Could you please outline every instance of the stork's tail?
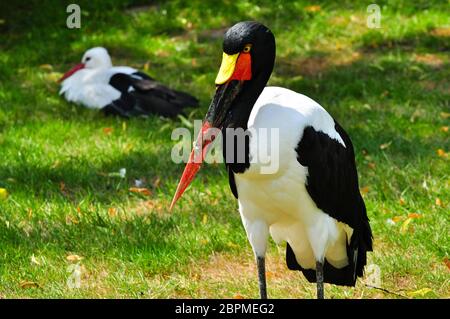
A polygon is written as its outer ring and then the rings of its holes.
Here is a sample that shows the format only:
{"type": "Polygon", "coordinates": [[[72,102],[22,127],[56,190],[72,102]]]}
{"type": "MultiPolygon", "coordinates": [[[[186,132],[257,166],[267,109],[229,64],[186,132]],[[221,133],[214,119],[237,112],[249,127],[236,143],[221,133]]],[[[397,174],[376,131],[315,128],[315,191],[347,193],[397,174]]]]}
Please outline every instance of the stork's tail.
{"type": "MultiPolygon", "coordinates": [[[[364,273],[364,268],[367,262],[367,251],[372,251],[372,235],[369,223],[367,220],[362,227],[362,230],[360,234],[354,233],[351,240],[350,245],[347,245],[347,253],[349,264],[341,269],[333,267],[325,258],[323,269],[324,275],[324,282],[344,286],[355,286],[357,277],[362,277],[364,273]]],[[[312,283],[316,282],[316,271],[313,269],[305,269],[300,266],[297,261],[294,253],[289,244],[287,244],[286,255],[286,261],[287,265],[290,270],[297,270],[301,271],[308,281],[312,283]]]]}

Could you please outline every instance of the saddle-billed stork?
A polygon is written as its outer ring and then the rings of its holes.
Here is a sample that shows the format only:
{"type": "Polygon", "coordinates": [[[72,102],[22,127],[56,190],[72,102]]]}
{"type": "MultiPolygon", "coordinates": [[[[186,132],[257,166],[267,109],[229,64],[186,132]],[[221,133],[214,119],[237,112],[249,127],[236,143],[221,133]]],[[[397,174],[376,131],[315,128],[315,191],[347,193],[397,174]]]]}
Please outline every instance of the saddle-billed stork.
{"type": "Polygon", "coordinates": [[[182,113],[184,107],[198,107],[198,99],[186,93],[171,89],[156,81],[148,75],[133,68],[125,66],[113,66],[110,55],[104,47],[94,47],[84,53],[81,63],[75,66],[60,78],[61,86],[60,92],[70,102],[81,104],[92,109],[100,109],[106,113],[125,117],[144,116],[151,114],[155,114],[167,117],[174,117],[182,113]]]}
{"type": "Polygon", "coordinates": [[[224,35],[222,63],[216,81],[216,92],[205,118],[201,132],[181,178],[171,206],[179,199],[199,169],[213,135],[207,133],[209,128],[219,128],[223,134],[223,151],[231,189],[238,201],[242,222],[256,257],[261,298],[267,298],[265,271],[265,258],[269,233],[276,242],[287,241],[286,260],[289,269],[301,271],[309,282],[317,282],[317,298],[324,298],[323,282],[354,287],[357,278],[363,275],[367,251],[372,251],[372,234],[364,202],[359,191],[358,179],[352,142],[344,130],[323,107],[308,97],[284,88],[276,87],[265,87],[274,67],[276,46],[274,36],[268,28],[257,22],[240,22],[231,27],[224,35]],[[263,162],[257,157],[260,145],[271,145],[267,134],[258,134],[260,129],[275,128],[279,131],[278,158],[278,170],[271,174],[262,173],[263,162]],[[245,152],[245,161],[237,162],[235,157],[227,158],[227,142],[231,129],[253,130],[243,149],[233,149],[238,152],[245,152]]]}

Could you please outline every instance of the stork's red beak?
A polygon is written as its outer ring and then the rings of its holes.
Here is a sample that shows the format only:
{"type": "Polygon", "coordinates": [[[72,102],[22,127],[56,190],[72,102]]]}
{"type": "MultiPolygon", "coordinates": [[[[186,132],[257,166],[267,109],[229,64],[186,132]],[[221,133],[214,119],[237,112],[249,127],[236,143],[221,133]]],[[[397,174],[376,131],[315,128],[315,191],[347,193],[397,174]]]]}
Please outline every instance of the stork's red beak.
{"type": "Polygon", "coordinates": [[[76,72],[85,67],[84,63],[80,63],[76,65],[63,75],[63,77],[58,81],[59,83],[61,82],[72,75],[76,72]]]}
{"type": "Polygon", "coordinates": [[[171,211],[177,201],[182,195],[186,189],[190,184],[193,180],[196,174],[199,170],[208,150],[208,147],[211,143],[214,140],[215,136],[211,129],[212,125],[207,121],[205,121],[199,134],[184,170],[184,171],[180,180],[175,194],[173,198],[170,207],[171,211]]]}

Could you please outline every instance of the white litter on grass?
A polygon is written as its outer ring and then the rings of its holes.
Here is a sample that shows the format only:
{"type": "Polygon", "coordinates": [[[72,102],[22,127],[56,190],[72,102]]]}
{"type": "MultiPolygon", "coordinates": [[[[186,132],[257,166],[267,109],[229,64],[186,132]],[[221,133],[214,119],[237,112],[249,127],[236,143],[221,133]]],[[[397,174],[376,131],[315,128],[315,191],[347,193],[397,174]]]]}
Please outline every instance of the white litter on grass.
{"type": "Polygon", "coordinates": [[[395,225],[395,223],[392,219],[388,218],[386,221],[387,224],[390,225],[395,225]]]}
{"type": "Polygon", "coordinates": [[[145,184],[145,182],[144,181],[140,179],[136,179],[134,182],[134,186],[140,188],[144,186],[145,184]]]}
{"type": "Polygon", "coordinates": [[[126,168],[122,168],[117,172],[113,172],[108,174],[109,177],[116,177],[125,178],[126,176],[126,168]]]}

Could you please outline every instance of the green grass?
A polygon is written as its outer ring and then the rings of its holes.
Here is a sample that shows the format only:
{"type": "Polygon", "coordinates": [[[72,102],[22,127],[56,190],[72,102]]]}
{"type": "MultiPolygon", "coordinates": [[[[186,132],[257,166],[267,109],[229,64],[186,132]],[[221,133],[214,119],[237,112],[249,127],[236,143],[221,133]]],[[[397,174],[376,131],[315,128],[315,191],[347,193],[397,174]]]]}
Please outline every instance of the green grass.
{"type": "MultiPolygon", "coordinates": [[[[51,1],[31,1],[20,5],[4,2],[0,6],[0,186],[8,191],[10,197],[0,201],[0,298],[31,298],[114,297],[148,298],[185,297],[231,298],[239,295],[248,298],[258,297],[256,272],[250,248],[241,225],[236,202],[228,188],[226,173],[221,166],[205,166],[172,214],[167,210],[183,167],[170,162],[170,151],[175,142],[170,139],[172,129],[183,126],[182,121],[156,118],[126,120],[107,117],[68,103],[59,96],[55,78],[79,60],[86,49],[100,45],[108,48],[115,64],[126,64],[142,69],[147,64],[149,73],[173,87],[191,92],[200,98],[202,107],[189,113],[189,120],[202,118],[214,90],[214,80],[222,53],[220,31],[240,20],[259,20],[271,28],[277,39],[277,62],[270,84],[287,87],[312,97],[325,107],[348,131],[355,146],[360,179],[375,238],[375,251],[369,255],[369,263],[380,266],[382,288],[406,297],[449,298],[449,222],[450,193],[449,156],[438,152],[449,152],[450,75],[448,1],[378,1],[382,8],[382,29],[366,28],[366,4],[350,1],[339,3],[316,1],[321,9],[312,13],[307,2],[264,1],[258,6],[246,1],[226,1],[222,4],[197,0],[189,1],[158,2],[141,10],[128,10],[142,2],[131,1],[79,2],[83,11],[81,31],[65,29],[65,6],[51,1]],[[70,275],[69,266],[76,263],[81,267],[81,288],[71,290],[66,283],[70,275]],[[145,196],[127,191],[138,178],[145,179],[153,195],[145,196]],[[109,174],[122,168],[128,169],[124,179],[109,174]],[[402,229],[404,222],[411,213],[421,214],[402,229]],[[80,262],[66,260],[71,254],[83,257],[80,262]],[[430,288],[425,294],[413,293],[424,288],[430,288]],[[104,128],[112,128],[111,134],[105,133],[104,128]],[[391,226],[387,219],[398,221],[391,226]]],[[[283,263],[284,248],[271,244],[268,259],[269,296],[284,298],[314,298],[314,286],[307,283],[301,274],[287,271],[283,263]]],[[[327,286],[327,296],[335,298],[395,298],[399,296],[368,288],[361,279],[355,289],[327,286]]]]}

